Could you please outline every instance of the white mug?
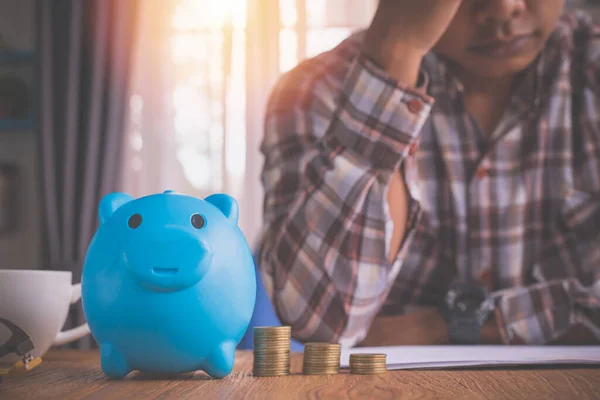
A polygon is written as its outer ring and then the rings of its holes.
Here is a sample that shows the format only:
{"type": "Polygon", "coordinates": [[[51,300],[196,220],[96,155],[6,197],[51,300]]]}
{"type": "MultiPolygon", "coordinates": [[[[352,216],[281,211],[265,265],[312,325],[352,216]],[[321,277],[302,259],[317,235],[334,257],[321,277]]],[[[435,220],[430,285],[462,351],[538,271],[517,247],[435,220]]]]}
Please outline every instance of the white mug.
{"type": "MultiPolygon", "coordinates": [[[[29,270],[0,270],[0,317],[12,322],[28,334],[34,345],[33,357],[42,357],[52,345],[61,345],[78,339],[90,333],[87,323],[75,328],[60,332],[67,318],[70,306],[81,299],[81,284],[72,285],[72,273],[67,271],[29,270]]],[[[0,322],[0,346],[7,342],[11,336],[11,331],[0,322]]],[[[0,363],[18,361],[19,357],[13,354],[0,358],[0,363]]]]}

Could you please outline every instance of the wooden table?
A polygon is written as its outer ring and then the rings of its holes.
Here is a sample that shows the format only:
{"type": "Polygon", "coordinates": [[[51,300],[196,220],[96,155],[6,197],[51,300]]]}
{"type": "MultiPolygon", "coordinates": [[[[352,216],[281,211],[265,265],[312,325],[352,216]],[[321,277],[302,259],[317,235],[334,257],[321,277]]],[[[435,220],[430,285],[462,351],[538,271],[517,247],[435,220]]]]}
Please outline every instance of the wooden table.
{"type": "Polygon", "coordinates": [[[300,374],[302,359],[302,354],[294,354],[292,358],[292,375],[287,377],[269,378],[256,378],[251,375],[252,355],[249,351],[237,353],[234,373],[222,380],[213,380],[201,372],[165,379],[132,372],[124,381],[109,381],[101,371],[98,351],[86,352],[67,350],[55,350],[47,354],[42,365],[26,375],[6,379],[0,386],[0,399],[6,400],[31,399],[127,399],[131,398],[150,399],[184,399],[265,398],[282,399],[305,398],[362,398],[367,399],[384,398],[397,399],[401,398],[502,399],[532,398],[547,399],[600,399],[600,369],[586,368],[544,368],[431,371],[392,371],[380,376],[364,376],[352,375],[345,372],[336,376],[304,376],[300,374]]]}

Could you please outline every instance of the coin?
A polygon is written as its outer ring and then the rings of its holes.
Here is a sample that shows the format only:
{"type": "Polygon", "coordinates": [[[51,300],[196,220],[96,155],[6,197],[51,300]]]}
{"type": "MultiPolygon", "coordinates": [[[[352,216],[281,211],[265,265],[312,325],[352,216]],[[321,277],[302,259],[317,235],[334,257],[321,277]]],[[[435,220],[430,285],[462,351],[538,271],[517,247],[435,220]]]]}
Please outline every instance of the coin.
{"type": "Polygon", "coordinates": [[[355,353],[350,355],[350,358],[360,360],[365,359],[369,360],[374,359],[386,359],[387,355],[386,354],[374,353],[355,353]]]}
{"type": "Polygon", "coordinates": [[[290,344],[255,344],[254,348],[258,350],[259,351],[283,351],[286,349],[290,349],[290,344]]]}
{"type": "Polygon", "coordinates": [[[291,329],[288,325],[279,327],[254,327],[254,351],[253,374],[256,376],[278,376],[289,375],[290,371],[291,354],[290,353],[291,329]]]}
{"type": "Polygon", "coordinates": [[[303,373],[306,375],[334,375],[339,373],[341,349],[341,345],[337,344],[323,343],[306,343],[304,347],[303,368],[303,373]]]}
{"type": "Polygon", "coordinates": [[[291,327],[281,326],[283,327],[254,327],[254,335],[257,336],[257,335],[262,337],[271,336],[279,337],[284,336],[291,336],[291,327]]]}
{"type": "Polygon", "coordinates": [[[266,355],[262,354],[255,354],[254,356],[254,360],[257,361],[273,361],[273,362],[282,360],[281,361],[290,359],[290,355],[282,354],[270,354],[266,355]]]}
{"type": "Polygon", "coordinates": [[[387,372],[386,359],[386,354],[350,354],[350,372],[354,374],[370,375],[377,374],[383,374],[387,372]]]}

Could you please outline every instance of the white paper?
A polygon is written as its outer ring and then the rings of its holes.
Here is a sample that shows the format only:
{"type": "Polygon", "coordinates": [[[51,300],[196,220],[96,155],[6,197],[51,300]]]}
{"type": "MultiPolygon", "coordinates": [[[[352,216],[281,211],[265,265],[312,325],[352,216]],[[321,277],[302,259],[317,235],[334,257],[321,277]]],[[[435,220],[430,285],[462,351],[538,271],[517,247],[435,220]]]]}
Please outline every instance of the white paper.
{"type": "Polygon", "coordinates": [[[407,346],[385,347],[346,348],[342,350],[341,361],[341,368],[349,368],[349,356],[353,353],[380,353],[387,354],[387,366],[389,370],[400,369],[420,369],[443,368],[501,366],[536,365],[596,364],[600,364],[600,346],[479,346],[407,346]]]}

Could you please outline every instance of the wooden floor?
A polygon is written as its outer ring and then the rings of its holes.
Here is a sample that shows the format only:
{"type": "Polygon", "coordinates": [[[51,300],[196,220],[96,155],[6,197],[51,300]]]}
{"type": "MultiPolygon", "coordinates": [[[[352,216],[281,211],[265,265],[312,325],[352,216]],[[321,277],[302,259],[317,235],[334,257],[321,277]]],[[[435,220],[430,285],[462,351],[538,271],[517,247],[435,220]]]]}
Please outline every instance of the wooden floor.
{"type": "Polygon", "coordinates": [[[401,399],[423,399],[427,398],[446,399],[564,399],[569,400],[600,399],[600,369],[584,368],[546,368],[434,371],[391,371],[381,376],[360,376],[343,373],[334,377],[300,375],[302,359],[302,354],[294,354],[292,360],[292,376],[276,378],[256,378],[251,375],[252,356],[251,352],[239,352],[236,357],[236,364],[233,374],[222,380],[213,380],[201,372],[170,378],[160,378],[132,372],[124,381],[109,381],[101,371],[98,352],[58,351],[47,353],[41,366],[26,375],[5,379],[0,385],[0,399],[12,400],[25,399],[171,399],[226,399],[271,399],[313,398],[318,399],[348,398],[374,399],[378,398],[401,399]]]}

